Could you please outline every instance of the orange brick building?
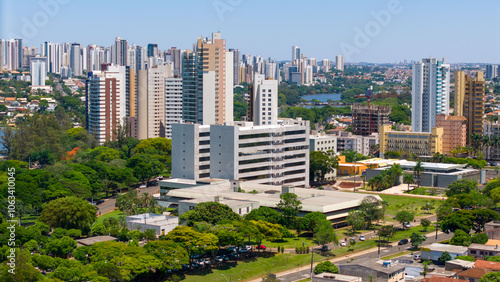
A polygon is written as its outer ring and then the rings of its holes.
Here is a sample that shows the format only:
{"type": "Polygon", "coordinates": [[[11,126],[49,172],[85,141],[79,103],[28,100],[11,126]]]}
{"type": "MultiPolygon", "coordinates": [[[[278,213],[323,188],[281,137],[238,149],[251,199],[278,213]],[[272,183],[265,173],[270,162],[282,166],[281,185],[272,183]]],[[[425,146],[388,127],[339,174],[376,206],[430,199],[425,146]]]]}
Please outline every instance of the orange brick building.
{"type": "Polygon", "coordinates": [[[465,146],[467,138],[467,119],[462,116],[447,116],[443,114],[438,114],[436,117],[436,127],[443,127],[443,137],[442,148],[443,154],[451,155],[451,151],[456,149],[456,147],[461,146],[465,146]]]}

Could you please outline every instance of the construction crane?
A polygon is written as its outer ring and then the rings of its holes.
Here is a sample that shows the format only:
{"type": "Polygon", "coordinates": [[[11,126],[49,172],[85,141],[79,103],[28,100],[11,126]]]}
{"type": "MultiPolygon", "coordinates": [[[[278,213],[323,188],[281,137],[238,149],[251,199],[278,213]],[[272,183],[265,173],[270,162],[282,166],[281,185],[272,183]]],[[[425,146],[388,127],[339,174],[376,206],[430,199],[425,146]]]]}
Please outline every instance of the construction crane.
{"type": "Polygon", "coordinates": [[[372,123],[373,123],[372,119],[370,103],[371,98],[374,96],[373,90],[373,86],[370,86],[364,95],[357,95],[354,97],[359,98],[365,98],[367,99],[369,115],[369,134],[373,133],[372,132],[372,123]]]}

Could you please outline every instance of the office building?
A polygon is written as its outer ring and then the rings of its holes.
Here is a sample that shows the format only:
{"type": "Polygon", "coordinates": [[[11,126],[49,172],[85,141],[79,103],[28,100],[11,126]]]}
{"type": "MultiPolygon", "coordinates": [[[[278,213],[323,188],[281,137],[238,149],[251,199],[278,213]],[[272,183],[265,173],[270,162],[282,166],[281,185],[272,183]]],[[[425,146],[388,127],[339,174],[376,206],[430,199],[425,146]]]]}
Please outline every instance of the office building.
{"type": "Polygon", "coordinates": [[[498,75],[498,70],[499,66],[495,65],[487,65],[486,68],[486,75],[485,75],[487,79],[492,79],[497,77],[498,75]]]}
{"type": "Polygon", "coordinates": [[[443,146],[442,153],[447,155],[451,155],[451,151],[456,149],[458,146],[464,147],[466,146],[467,130],[467,121],[465,117],[461,116],[447,116],[443,114],[438,114],[436,118],[436,127],[440,127],[443,128],[443,146]]]}
{"type": "Polygon", "coordinates": [[[203,124],[221,124],[225,122],[231,122],[233,118],[233,53],[226,50],[226,42],[221,36],[221,32],[212,33],[212,39],[199,37],[195,46],[195,50],[186,52],[183,57],[183,69],[182,73],[183,83],[183,121],[203,124]]]}
{"type": "Polygon", "coordinates": [[[17,70],[22,68],[23,58],[23,52],[22,39],[12,39],[8,40],[0,40],[0,46],[2,50],[0,52],[0,69],[13,70],[17,70]]]}
{"type": "Polygon", "coordinates": [[[265,75],[261,74],[255,74],[252,99],[252,106],[253,112],[252,116],[250,120],[254,122],[255,125],[276,125],[278,120],[278,81],[273,79],[265,79],[265,75]]]}
{"type": "Polygon", "coordinates": [[[437,153],[443,153],[443,128],[432,128],[431,132],[412,132],[392,131],[391,125],[384,125],[379,127],[380,141],[380,154],[382,155],[388,151],[404,152],[418,156],[431,156],[437,153]]]}
{"type": "Polygon", "coordinates": [[[373,133],[368,136],[355,135],[351,132],[339,131],[333,131],[331,135],[337,137],[337,152],[340,153],[347,150],[351,150],[356,151],[365,156],[368,156],[370,153],[370,148],[375,145],[379,144],[379,133],[373,133]]]}
{"type": "Polygon", "coordinates": [[[412,132],[430,132],[435,127],[437,114],[442,114],[449,115],[449,96],[450,66],[443,61],[432,58],[426,58],[419,62],[413,64],[412,73],[412,132]]]}
{"type": "Polygon", "coordinates": [[[324,59],[322,60],[321,69],[320,67],[321,72],[329,72],[330,70],[330,60],[326,59],[324,59]]]}
{"type": "Polygon", "coordinates": [[[47,58],[47,72],[51,73],[60,74],[62,65],[61,60],[62,55],[61,48],[59,44],[48,41],[43,44],[42,43],[42,47],[41,52],[42,56],[47,58]]]}
{"type": "Polygon", "coordinates": [[[86,121],[87,121],[86,129],[95,136],[99,143],[102,144],[107,141],[111,141],[116,139],[115,133],[118,125],[123,123],[123,120],[126,116],[126,66],[108,66],[106,71],[95,71],[89,74],[86,87],[87,115],[86,121]]]}
{"type": "Polygon", "coordinates": [[[220,125],[205,125],[181,123],[173,124],[172,151],[172,158],[177,161],[173,163],[172,172],[172,178],[184,178],[197,180],[203,178],[235,179],[265,184],[278,185],[282,184],[307,187],[309,183],[309,121],[286,119],[275,125],[254,125],[250,122],[237,122],[220,125]]]}
{"type": "Polygon", "coordinates": [[[31,85],[34,86],[44,86],[47,74],[47,68],[46,70],[47,62],[47,58],[45,57],[33,57],[30,61],[30,65],[31,85]]]}
{"type": "Polygon", "coordinates": [[[73,76],[81,76],[83,72],[82,63],[81,48],[82,48],[80,44],[78,43],[75,43],[71,44],[70,54],[69,65],[71,69],[72,75],[73,76]]]}
{"type": "Polygon", "coordinates": [[[352,131],[354,135],[358,135],[367,136],[372,134],[378,132],[379,126],[390,123],[389,116],[391,112],[391,106],[371,105],[351,105],[352,121],[352,131]]]}
{"type": "Polygon", "coordinates": [[[148,44],[147,47],[147,55],[148,59],[150,57],[156,57],[158,54],[158,45],[156,44],[148,44]]]}
{"type": "Polygon", "coordinates": [[[166,78],[165,87],[165,138],[172,138],[172,124],[182,122],[182,78],[178,77],[172,77],[166,78]]]}
{"type": "Polygon", "coordinates": [[[239,85],[240,83],[240,69],[239,71],[240,65],[240,53],[239,49],[229,49],[229,51],[233,53],[233,84],[235,85],[239,85]]]}
{"type": "Polygon", "coordinates": [[[485,82],[482,70],[478,71],[475,78],[473,78],[469,75],[465,75],[464,71],[457,71],[455,74],[455,105],[458,110],[456,114],[458,116],[464,116],[467,120],[467,144],[472,145],[471,135],[476,134],[483,135],[483,123],[485,91],[485,82]]]}
{"type": "Polygon", "coordinates": [[[291,60],[293,64],[296,60],[297,60],[301,58],[301,54],[300,49],[298,46],[292,46],[292,60],[291,60]]]}
{"type": "Polygon", "coordinates": [[[146,69],[147,55],[147,48],[142,46],[137,46],[136,49],[136,56],[135,54],[136,61],[136,65],[135,63],[136,70],[142,70],[146,69]]]}
{"type": "Polygon", "coordinates": [[[172,76],[172,65],[159,65],[154,67],[150,67],[146,70],[141,70],[137,71],[137,128],[138,132],[136,138],[143,139],[161,137],[165,137],[165,101],[166,89],[165,85],[166,79],[172,76]]]}
{"type": "Polygon", "coordinates": [[[336,58],[336,69],[340,71],[344,71],[344,57],[341,55],[337,55],[336,58]]]}

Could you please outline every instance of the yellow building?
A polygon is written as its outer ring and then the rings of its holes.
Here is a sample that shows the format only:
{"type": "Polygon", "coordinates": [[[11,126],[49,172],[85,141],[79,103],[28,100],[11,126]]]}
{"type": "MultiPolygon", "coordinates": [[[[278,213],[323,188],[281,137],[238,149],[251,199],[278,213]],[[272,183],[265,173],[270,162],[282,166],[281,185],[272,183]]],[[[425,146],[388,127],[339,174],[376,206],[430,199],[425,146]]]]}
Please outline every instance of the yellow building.
{"type": "Polygon", "coordinates": [[[391,126],[389,125],[383,125],[379,127],[380,139],[380,153],[383,154],[388,151],[393,151],[400,152],[402,151],[419,156],[423,155],[426,156],[431,156],[437,152],[442,153],[443,147],[443,128],[432,128],[431,132],[412,132],[392,131],[391,126]]]}
{"type": "Polygon", "coordinates": [[[476,134],[483,135],[483,117],[484,113],[485,83],[484,77],[482,71],[478,71],[475,78],[473,78],[469,75],[465,75],[465,72],[461,71],[457,71],[455,74],[455,108],[456,116],[464,116],[467,120],[467,144],[471,144],[470,136],[475,133],[476,134]]]}
{"type": "Polygon", "coordinates": [[[337,175],[359,175],[363,173],[368,167],[366,164],[360,163],[352,163],[346,162],[345,156],[340,155],[339,158],[339,166],[337,171],[337,175]]]}

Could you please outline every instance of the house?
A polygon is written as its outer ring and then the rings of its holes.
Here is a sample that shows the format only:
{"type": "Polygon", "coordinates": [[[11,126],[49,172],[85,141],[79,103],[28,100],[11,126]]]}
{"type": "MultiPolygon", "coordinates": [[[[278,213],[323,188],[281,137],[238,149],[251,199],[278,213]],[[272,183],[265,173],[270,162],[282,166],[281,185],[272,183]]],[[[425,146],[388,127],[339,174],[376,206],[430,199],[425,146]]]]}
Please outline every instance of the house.
{"type": "Polygon", "coordinates": [[[475,282],[480,282],[481,278],[486,274],[492,271],[492,270],[481,268],[473,268],[469,269],[459,273],[458,275],[459,279],[468,280],[466,281],[475,282]]]}
{"type": "Polygon", "coordinates": [[[362,278],[357,276],[344,275],[340,274],[328,273],[319,273],[321,274],[313,275],[312,280],[312,282],[362,282],[362,278]]]}
{"type": "Polygon", "coordinates": [[[341,274],[355,276],[360,276],[363,280],[361,281],[372,281],[369,279],[373,279],[373,281],[382,282],[388,282],[405,281],[405,266],[388,261],[384,261],[375,259],[359,259],[361,260],[356,260],[349,263],[338,265],[340,275],[341,274]]]}
{"type": "Polygon", "coordinates": [[[475,262],[462,260],[460,259],[453,259],[455,260],[447,261],[445,263],[445,270],[451,271],[455,270],[459,270],[461,271],[469,269],[475,267],[475,262]]]}
{"type": "Polygon", "coordinates": [[[464,256],[468,254],[468,248],[463,246],[458,246],[436,243],[421,248],[421,256],[423,260],[427,260],[438,261],[441,256],[444,252],[448,252],[453,260],[457,256],[464,256]]]}
{"type": "Polygon", "coordinates": [[[441,277],[433,276],[435,277],[425,278],[421,281],[424,282],[470,282],[467,280],[457,279],[445,277],[441,277]]]}
{"type": "Polygon", "coordinates": [[[499,245],[495,245],[493,246],[489,245],[472,243],[468,248],[469,250],[469,255],[473,256],[476,258],[483,258],[486,256],[495,256],[500,255],[500,250],[499,245]]]}
{"type": "Polygon", "coordinates": [[[487,223],[486,222],[484,229],[485,229],[484,233],[487,234],[489,239],[500,239],[500,221],[492,221],[487,223]]]}
{"type": "Polygon", "coordinates": [[[136,229],[143,232],[149,229],[155,230],[156,235],[165,235],[179,225],[179,219],[178,217],[148,213],[143,214],[135,215],[126,217],[127,227],[130,231],[136,229]]]}
{"type": "Polygon", "coordinates": [[[500,262],[487,261],[483,260],[478,260],[474,263],[474,267],[478,268],[482,268],[491,270],[496,271],[500,271],[500,262]]]}

